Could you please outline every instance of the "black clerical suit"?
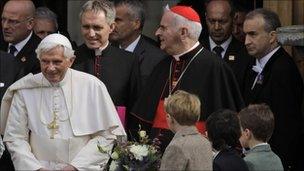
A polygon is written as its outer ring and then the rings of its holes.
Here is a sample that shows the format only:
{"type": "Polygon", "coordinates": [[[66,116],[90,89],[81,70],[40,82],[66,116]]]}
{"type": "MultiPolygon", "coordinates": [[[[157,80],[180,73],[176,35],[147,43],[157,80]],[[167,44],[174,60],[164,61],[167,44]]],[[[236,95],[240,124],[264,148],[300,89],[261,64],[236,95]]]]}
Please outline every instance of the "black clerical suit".
{"type": "MultiPolygon", "coordinates": [[[[32,35],[28,41],[25,45],[18,53],[16,56],[17,62],[19,66],[19,76],[21,77],[27,75],[28,73],[32,73],[35,74],[40,72],[40,64],[35,51],[39,44],[41,40],[38,36],[33,33],[32,34],[32,35]]],[[[2,47],[2,50],[7,51],[8,47],[8,43],[6,43],[5,46],[2,47]]]]}
{"type": "Polygon", "coordinates": [[[255,85],[253,89],[251,89],[257,73],[251,69],[255,64],[255,60],[253,60],[250,66],[247,70],[244,82],[243,96],[247,106],[249,103],[265,103],[270,106],[271,109],[274,114],[275,122],[275,128],[272,136],[269,142],[272,149],[281,159],[285,169],[287,168],[287,165],[295,165],[296,160],[303,162],[303,154],[297,156],[297,151],[300,151],[300,148],[303,148],[303,144],[299,144],[301,136],[302,123],[301,112],[301,108],[303,93],[303,82],[297,67],[292,59],[286,51],[282,47],[274,53],[266,64],[262,72],[259,80],[255,85]]]}
{"type": "MultiPolygon", "coordinates": [[[[99,78],[106,86],[111,97],[113,101],[116,106],[123,106],[130,107],[134,102],[137,96],[138,87],[140,83],[139,73],[138,58],[131,53],[112,46],[108,45],[102,52],[100,63],[101,70],[101,74],[99,78]]],[[[94,75],[94,70],[95,54],[94,50],[89,49],[84,43],[75,51],[76,58],[72,68],[94,75]]]]}
{"type": "MultiPolygon", "coordinates": [[[[181,60],[185,60],[187,64],[200,49],[201,51],[190,64],[187,70],[185,70],[184,74],[172,92],[179,90],[184,90],[198,95],[202,103],[201,107],[202,111],[200,119],[201,121],[205,121],[208,116],[213,112],[219,109],[226,108],[237,111],[239,111],[244,105],[234,74],[228,65],[200,45],[193,50],[180,57],[181,60]]],[[[158,64],[154,69],[143,91],[131,112],[128,128],[134,136],[139,124],[150,132],[151,131],[152,137],[164,138],[163,142],[170,142],[172,135],[166,135],[161,137],[157,137],[171,131],[159,132],[159,129],[151,129],[155,123],[154,121],[159,102],[169,95],[169,77],[171,61],[173,64],[175,60],[172,56],[168,56],[158,64]]],[[[163,150],[167,144],[163,143],[163,150]]]]}

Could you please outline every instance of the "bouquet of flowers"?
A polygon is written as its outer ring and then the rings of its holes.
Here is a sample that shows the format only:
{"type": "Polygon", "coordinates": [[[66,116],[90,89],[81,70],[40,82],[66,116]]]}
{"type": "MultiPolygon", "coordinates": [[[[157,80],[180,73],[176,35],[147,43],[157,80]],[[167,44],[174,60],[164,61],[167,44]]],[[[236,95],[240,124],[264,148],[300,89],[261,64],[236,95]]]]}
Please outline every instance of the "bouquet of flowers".
{"type": "Polygon", "coordinates": [[[128,170],[132,171],[139,170],[158,170],[160,164],[161,154],[159,148],[160,143],[158,139],[151,141],[145,131],[140,128],[138,132],[139,137],[139,141],[116,141],[116,144],[112,151],[108,152],[100,146],[98,146],[99,151],[103,153],[108,153],[111,157],[111,162],[109,166],[109,170],[112,171],[128,170]]]}

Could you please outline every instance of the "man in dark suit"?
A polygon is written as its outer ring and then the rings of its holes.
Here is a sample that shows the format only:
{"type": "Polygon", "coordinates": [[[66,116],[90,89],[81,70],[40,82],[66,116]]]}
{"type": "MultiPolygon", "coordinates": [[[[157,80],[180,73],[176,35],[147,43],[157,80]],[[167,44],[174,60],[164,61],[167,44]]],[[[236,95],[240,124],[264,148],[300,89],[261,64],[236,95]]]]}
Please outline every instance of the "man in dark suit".
{"type": "MultiPolygon", "coordinates": [[[[0,100],[2,100],[2,98],[5,92],[9,86],[19,78],[18,73],[19,69],[16,61],[14,58],[14,56],[5,52],[1,51],[0,52],[0,100]]],[[[0,160],[0,170],[14,170],[14,167],[10,157],[9,153],[6,148],[0,160]]]]}
{"type": "Polygon", "coordinates": [[[20,68],[20,76],[23,76],[29,73],[36,73],[40,72],[39,62],[36,56],[35,50],[41,40],[33,33],[34,21],[33,17],[35,12],[35,7],[32,1],[28,0],[23,1],[9,1],[5,4],[2,15],[2,29],[4,41],[6,42],[2,49],[3,50],[8,52],[16,57],[18,64],[20,68]]]}
{"type": "Polygon", "coordinates": [[[0,98],[1,100],[7,88],[14,82],[18,79],[18,69],[16,61],[12,55],[2,51],[0,51],[0,98]]]}
{"type": "Polygon", "coordinates": [[[243,93],[244,99],[247,105],[251,103],[265,103],[269,105],[274,114],[275,120],[275,126],[273,134],[269,142],[274,152],[281,158],[285,170],[291,169],[291,170],[295,169],[297,162],[303,162],[303,154],[297,154],[303,146],[300,142],[302,137],[301,133],[302,125],[301,108],[303,93],[303,82],[297,67],[292,59],[286,51],[281,47],[277,41],[277,34],[275,30],[281,25],[278,15],[271,11],[264,9],[257,9],[247,14],[244,24],[244,31],[246,35],[245,44],[249,54],[253,56],[255,59],[247,70],[244,81],[244,88],[243,93]]]}
{"type": "Polygon", "coordinates": [[[208,38],[201,40],[205,48],[206,48],[215,53],[227,63],[232,69],[239,83],[241,83],[243,76],[245,70],[250,61],[250,57],[246,53],[244,45],[240,42],[234,37],[233,38],[232,34],[234,11],[232,3],[228,1],[211,1],[207,4],[206,11],[206,21],[209,34],[208,38]]]}
{"type": "Polygon", "coordinates": [[[115,12],[114,5],[108,1],[91,0],[83,5],[81,13],[81,30],[85,43],[76,50],[76,59],[73,68],[95,75],[104,82],[115,105],[123,110],[127,107],[131,106],[135,100],[138,88],[139,80],[138,81],[139,74],[138,59],[130,53],[110,45],[108,40],[109,34],[113,31],[114,27],[115,12]]]}
{"type": "Polygon", "coordinates": [[[152,39],[142,34],[143,26],[144,28],[145,16],[144,7],[141,1],[137,0],[123,0],[115,3],[116,14],[115,23],[115,28],[110,35],[110,41],[114,43],[118,44],[119,48],[123,49],[127,51],[132,52],[139,57],[141,78],[142,84],[143,86],[153,69],[155,65],[159,63],[163,59],[165,58],[165,54],[158,46],[156,42],[152,39]]]}

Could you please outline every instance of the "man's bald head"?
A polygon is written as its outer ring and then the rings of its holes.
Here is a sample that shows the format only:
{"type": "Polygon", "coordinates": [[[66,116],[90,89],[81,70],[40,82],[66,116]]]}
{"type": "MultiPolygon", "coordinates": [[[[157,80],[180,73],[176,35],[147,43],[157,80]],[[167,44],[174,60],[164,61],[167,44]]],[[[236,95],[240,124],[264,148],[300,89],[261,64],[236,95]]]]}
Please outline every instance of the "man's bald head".
{"type": "Polygon", "coordinates": [[[224,11],[224,13],[229,14],[230,17],[233,17],[234,15],[234,9],[232,3],[228,0],[213,0],[209,2],[206,7],[206,14],[209,10],[209,12],[214,11],[224,11]]]}
{"type": "Polygon", "coordinates": [[[35,13],[35,7],[34,3],[30,0],[10,0],[5,4],[4,9],[7,8],[8,8],[16,13],[24,15],[26,17],[33,17],[35,13]]]}
{"type": "Polygon", "coordinates": [[[32,1],[28,0],[9,0],[5,5],[3,9],[2,18],[2,29],[5,41],[11,43],[16,44],[23,40],[29,35],[33,28],[34,23],[33,19],[35,11],[35,7],[32,1]]]}

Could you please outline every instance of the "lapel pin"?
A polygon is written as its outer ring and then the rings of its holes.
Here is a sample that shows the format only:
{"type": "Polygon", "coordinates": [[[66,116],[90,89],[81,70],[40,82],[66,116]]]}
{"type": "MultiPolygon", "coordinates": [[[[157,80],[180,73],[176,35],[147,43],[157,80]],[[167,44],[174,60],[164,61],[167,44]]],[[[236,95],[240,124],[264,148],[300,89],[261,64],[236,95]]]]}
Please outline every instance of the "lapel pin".
{"type": "Polygon", "coordinates": [[[259,76],[258,74],[257,82],[255,83],[259,84],[263,84],[263,80],[264,78],[262,74],[260,74],[259,76]]]}
{"type": "Polygon", "coordinates": [[[21,59],[22,62],[25,62],[26,61],[26,57],[24,55],[21,59]]]}
{"type": "Polygon", "coordinates": [[[233,55],[229,55],[228,60],[230,61],[234,61],[235,60],[235,56],[233,55]]]}

